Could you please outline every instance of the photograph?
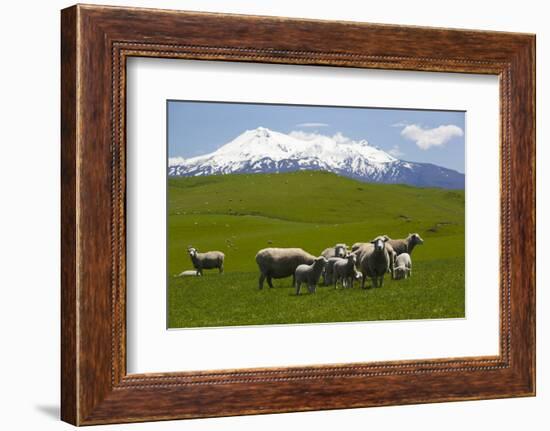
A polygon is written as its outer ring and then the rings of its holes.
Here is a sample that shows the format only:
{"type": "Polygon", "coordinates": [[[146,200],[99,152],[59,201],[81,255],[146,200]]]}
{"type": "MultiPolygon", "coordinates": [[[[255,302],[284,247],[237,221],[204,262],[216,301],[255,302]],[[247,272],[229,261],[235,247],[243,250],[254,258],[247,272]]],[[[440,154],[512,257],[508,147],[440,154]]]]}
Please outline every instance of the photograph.
{"type": "Polygon", "coordinates": [[[465,318],[465,256],[466,112],[442,110],[167,100],[167,328],[216,327],[465,318]]]}

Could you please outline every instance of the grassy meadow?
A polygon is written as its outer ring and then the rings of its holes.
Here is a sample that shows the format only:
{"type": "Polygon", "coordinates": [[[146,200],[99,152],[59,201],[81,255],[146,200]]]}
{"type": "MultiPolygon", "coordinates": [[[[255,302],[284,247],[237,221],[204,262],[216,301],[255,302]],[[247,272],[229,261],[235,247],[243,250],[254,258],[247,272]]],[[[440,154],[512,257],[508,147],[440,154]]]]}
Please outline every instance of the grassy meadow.
{"type": "Polygon", "coordinates": [[[465,317],[464,253],[465,249],[464,220],[464,191],[412,187],[404,185],[367,184],[325,172],[297,172],[281,174],[239,174],[198,177],[168,178],[168,327],[173,328],[247,325],[361,321],[465,317]],[[412,254],[413,273],[410,279],[394,281],[386,274],[383,288],[361,290],[357,282],[355,289],[337,289],[320,286],[315,294],[309,294],[305,287],[297,297],[290,278],[274,280],[274,288],[257,289],[259,272],[255,260],[256,251],[266,247],[300,247],[315,255],[338,242],[350,245],[359,241],[367,241],[380,234],[386,234],[393,238],[404,238],[409,232],[418,232],[424,240],[424,245],[417,246],[412,254]],[[184,270],[193,268],[186,249],[190,244],[200,251],[217,250],[225,253],[225,273],[220,275],[217,270],[205,270],[203,277],[173,277],[184,270]]]}

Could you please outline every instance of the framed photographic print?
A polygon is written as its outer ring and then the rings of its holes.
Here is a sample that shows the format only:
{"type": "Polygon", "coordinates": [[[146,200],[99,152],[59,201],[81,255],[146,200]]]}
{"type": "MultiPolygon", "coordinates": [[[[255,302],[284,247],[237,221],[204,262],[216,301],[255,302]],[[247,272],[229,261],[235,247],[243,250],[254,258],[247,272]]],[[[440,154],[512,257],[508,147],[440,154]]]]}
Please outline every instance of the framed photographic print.
{"type": "Polygon", "coordinates": [[[81,425],[527,396],[535,395],[535,40],[534,35],[79,5],[62,12],[62,420],[81,425]]]}

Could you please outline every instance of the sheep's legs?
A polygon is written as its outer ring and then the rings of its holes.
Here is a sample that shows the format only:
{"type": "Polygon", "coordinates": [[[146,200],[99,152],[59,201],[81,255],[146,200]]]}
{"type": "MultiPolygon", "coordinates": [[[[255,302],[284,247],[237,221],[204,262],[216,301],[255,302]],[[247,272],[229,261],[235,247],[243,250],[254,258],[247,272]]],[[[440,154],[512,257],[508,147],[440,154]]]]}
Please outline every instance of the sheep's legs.
{"type": "Polygon", "coordinates": [[[297,282],[299,283],[296,283],[296,295],[299,295],[300,294],[301,282],[297,282]]]}
{"type": "Polygon", "coordinates": [[[219,268],[219,272],[220,274],[224,272],[224,270],[223,263],[219,268]]]}
{"type": "Polygon", "coordinates": [[[267,282],[270,288],[273,288],[272,280],[271,276],[267,276],[266,279],[267,277],[267,282]]]}
{"type": "Polygon", "coordinates": [[[263,284],[266,277],[265,274],[261,273],[259,279],[259,288],[260,290],[263,289],[263,284]]]}

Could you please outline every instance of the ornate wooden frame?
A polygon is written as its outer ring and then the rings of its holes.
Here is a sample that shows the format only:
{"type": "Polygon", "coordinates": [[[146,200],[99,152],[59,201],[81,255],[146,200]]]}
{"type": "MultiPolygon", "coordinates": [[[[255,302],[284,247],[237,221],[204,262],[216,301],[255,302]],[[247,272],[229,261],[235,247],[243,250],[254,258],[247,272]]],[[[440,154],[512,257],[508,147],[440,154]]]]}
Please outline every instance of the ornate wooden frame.
{"type": "Polygon", "coordinates": [[[263,17],[78,5],[62,11],[61,43],[62,51],[62,154],[62,342],[61,419],[76,425],[328,409],[535,395],[535,35],[263,17]],[[125,356],[125,66],[128,56],[136,56],[389,69],[493,74],[500,76],[501,158],[501,248],[500,355],[493,357],[467,357],[430,360],[255,369],[127,375],[125,356]]]}

